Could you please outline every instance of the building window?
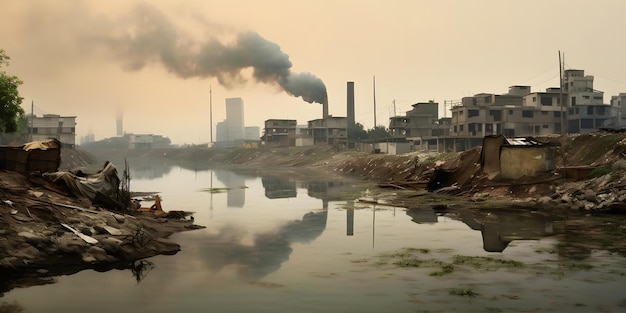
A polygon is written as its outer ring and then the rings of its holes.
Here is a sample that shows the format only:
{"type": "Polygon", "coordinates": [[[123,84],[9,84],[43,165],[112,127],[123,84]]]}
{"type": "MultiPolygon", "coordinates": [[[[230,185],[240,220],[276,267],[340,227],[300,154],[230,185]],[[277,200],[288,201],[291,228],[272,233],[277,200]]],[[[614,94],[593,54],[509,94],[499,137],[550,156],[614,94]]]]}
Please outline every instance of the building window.
{"type": "Polygon", "coordinates": [[[543,96],[540,98],[541,104],[541,105],[548,106],[552,106],[552,98],[547,96],[543,96]]]}
{"type": "Polygon", "coordinates": [[[588,115],[592,115],[594,114],[593,111],[594,113],[593,107],[589,106],[588,108],[587,106],[587,113],[588,115]]]}
{"type": "Polygon", "coordinates": [[[515,130],[513,129],[504,129],[504,136],[509,137],[514,137],[515,135],[515,130]]]}
{"type": "Polygon", "coordinates": [[[523,110],[522,113],[522,117],[527,118],[533,118],[533,115],[534,117],[533,111],[529,110],[523,110]]]}
{"type": "Polygon", "coordinates": [[[576,105],[576,97],[571,97],[571,105],[574,106],[576,105]]]}
{"type": "Polygon", "coordinates": [[[545,129],[548,129],[549,127],[549,125],[545,124],[541,126],[545,129]]]}
{"type": "Polygon", "coordinates": [[[500,110],[489,110],[489,115],[492,116],[494,121],[501,121],[502,119],[502,111],[500,110]]]}
{"type": "Polygon", "coordinates": [[[513,115],[514,114],[514,110],[508,110],[508,114],[511,115],[513,115]]]}
{"type": "Polygon", "coordinates": [[[464,125],[459,125],[459,131],[462,132],[464,131],[464,125]]]}
{"type": "Polygon", "coordinates": [[[580,122],[581,128],[589,129],[593,129],[594,127],[594,123],[593,119],[581,119],[580,122]]]}
{"type": "Polygon", "coordinates": [[[554,111],[553,114],[555,115],[552,115],[556,118],[560,118],[561,116],[561,112],[557,111],[554,111]]]}
{"type": "Polygon", "coordinates": [[[587,95],[584,95],[583,98],[587,100],[591,98],[587,95]]]}
{"type": "Polygon", "coordinates": [[[453,128],[453,132],[456,133],[457,131],[457,126],[454,126],[453,128]]]}
{"type": "Polygon", "coordinates": [[[39,133],[38,132],[38,128],[37,127],[33,127],[32,129],[32,133],[35,134],[39,133]]]}
{"type": "Polygon", "coordinates": [[[605,113],[605,108],[603,107],[597,107],[596,110],[596,114],[600,115],[604,115],[605,113]]]}
{"type": "Polygon", "coordinates": [[[477,110],[469,109],[468,112],[468,117],[472,117],[479,116],[479,110],[477,110]]]}
{"type": "Polygon", "coordinates": [[[533,103],[536,103],[537,102],[537,98],[534,96],[532,99],[533,103]]]}
{"type": "Polygon", "coordinates": [[[547,115],[550,113],[547,111],[541,111],[541,114],[543,115],[547,115]]]}

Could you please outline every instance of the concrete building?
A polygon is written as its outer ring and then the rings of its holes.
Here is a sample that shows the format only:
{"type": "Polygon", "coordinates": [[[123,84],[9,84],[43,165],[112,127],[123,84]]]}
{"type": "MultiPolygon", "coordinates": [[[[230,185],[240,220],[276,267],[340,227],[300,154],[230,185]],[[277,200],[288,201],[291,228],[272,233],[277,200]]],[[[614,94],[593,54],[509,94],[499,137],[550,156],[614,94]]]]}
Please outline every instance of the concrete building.
{"type": "Polygon", "coordinates": [[[53,138],[59,140],[63,146],[70,147],[75,147],[76,131],[76,116],[62,116],[55,114],[44,114],[43,117],[32,116],[28,116],[29,133],[31,141],[44,141],[50,138],[53,138]]]}
{"type": "Polygon", "coordinates": [[[583,70],[577,70],[572,69],[564,71],[564,83],[563,88],[564,92],[567,96],[567,133],[577,133],[586,134],[611,125],[614,120],[612,117],[617,117],[618,113],[618,108],[613,107],[609,104],[603,104],[603,92],[595,90],[593,87],[594,76],[585,76],[583,70]]]}
{"type": "MultiPolygon", "coordinates": [[[[228,98],[225,100],[226,112],[226,116],[225,120],[216,124],[216,146],[221,147],[233,147],[242,145],[247,138],[246,135],[246,129],[244,125],[244,113],[243,98],[228,98]]],[[[249,129],[250,136],[252,136],[253,129],[249,129]]],[[[259,140],[259,136],[257,135],[255,140],[259,140]]]]}
{"type": "Polygon", "coordinates": [[[347,141],[347,131],[348,121],[347,117],[336,117],[330,116],[326,118],[308,121],[308,125],[305,136],[313,139],[313,144],[345,144],[347,141]]]}
{"type": "Polygon", "coordinates": [[[619,93],[619,95],[611,97],[611,101],[610,103],[611,107],[617,109],[617,114],[615,124],[616,128],[626,128],[626,93],[619,93]]]}
{"type": "Polygon", "coordinates": [[[407,141],[412,143],[412,150],[423,150],[436,149],[437,141],[437,137],[441,136],[445,136],[449,134],[450,127],[449,123],[450,119],[439,119],[439,103],[432,101],[416,103],[412,105],[413,109],[406,112],[404,116],[395,116],[390,118],[389,126],[389,130],[393,138],[405,137],[407,141]]]}
{"type": "Polygon", "coordinates": [[[241,140],[245,138],[244,133],[244,113],[243,98],[226,98],[226,119],[228,131],[228,136],[231,141],[237,140],[241,140]]]}
{"type": "Polygon", "coordinates": [[[128,149],[143,149],[164,148],[169,146],[170,140],[160,135],[148,134],[127,134],[128,138],[128,149]]]}
{"type": "Polygon", "coordinates": [[[265,121],[264,132],[262,140],[265,145],[282,146],[296,146],[297,120],[283,119],[270,119],[265,121]]]}
{"type": "Polygon", "coordinates": [[[256,126],[247,126],[245,127],[244,128],[244,139],[247,141],[257,141],[257,143],[260,139],[260,127],[256,126]]]}

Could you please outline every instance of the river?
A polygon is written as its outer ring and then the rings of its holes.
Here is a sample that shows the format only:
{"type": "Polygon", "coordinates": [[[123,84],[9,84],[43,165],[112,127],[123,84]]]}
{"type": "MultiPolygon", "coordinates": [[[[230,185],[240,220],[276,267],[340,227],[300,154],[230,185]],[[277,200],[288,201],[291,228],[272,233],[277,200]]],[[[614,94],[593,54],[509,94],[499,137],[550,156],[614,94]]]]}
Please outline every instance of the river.
{"type": "Polygon", "coordinates": [[[372,195],[363,186],[347,179],[329,181],[318,177],[303,177],[282,173],[261,177],[221,169],[199,170],[173,165],[148,166],[142,163],[132,165],[131,191],[159,191],[165,210],[194,211],[195,223],[207,228],[175,234],[170,238],[181,245],[182,250],[175,255],[154,257],[142,262],[142,271],[116,270],[101,272],[86,270],[73,275],[57,277],[56,283],[10,290],[0,300],[7,312],[80,312],[349,312],[618,312],[626,310],[626,259],[606,251],[586,251],[582,257],[573,260],[561,254],[563,222],[535,212],[500,212],[480,217],[467,212],[408,211],[402,208],[357,201],[372,195]]]}

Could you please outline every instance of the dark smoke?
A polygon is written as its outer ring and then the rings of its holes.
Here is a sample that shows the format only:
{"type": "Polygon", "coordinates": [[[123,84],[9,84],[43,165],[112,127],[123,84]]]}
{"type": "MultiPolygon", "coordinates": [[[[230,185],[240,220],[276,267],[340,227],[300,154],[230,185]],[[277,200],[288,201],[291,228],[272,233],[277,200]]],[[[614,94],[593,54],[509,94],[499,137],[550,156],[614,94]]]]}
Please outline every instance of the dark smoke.
{"type": "Polygon", "coordinates": [[[292,65],[288,55],[284,53],[278,45],[253,32],[239,33],[233,43],[225,44],[214,38],[209,38],[204,41],[195,40],[178,29],[161,11],[146,5],[135,7],[130,21],[135,25],[121,29],[119,25],[106,36],[97,35],[96,42],[105,42],[108,48],[112,50],[116,58],[121,59],[128,70],[140,70],[151,62],[164,66],[166,70],[182,78],[198,78],[216,77],[220,84],[229,88],[246,82],[241,72],[246,69],[252,69],[252,76],[258,82],[276,85],[289,94],[309,102],[326,103],[326,88],[321,79],[310,73],[295,73],[291,71],[292,65]]]}

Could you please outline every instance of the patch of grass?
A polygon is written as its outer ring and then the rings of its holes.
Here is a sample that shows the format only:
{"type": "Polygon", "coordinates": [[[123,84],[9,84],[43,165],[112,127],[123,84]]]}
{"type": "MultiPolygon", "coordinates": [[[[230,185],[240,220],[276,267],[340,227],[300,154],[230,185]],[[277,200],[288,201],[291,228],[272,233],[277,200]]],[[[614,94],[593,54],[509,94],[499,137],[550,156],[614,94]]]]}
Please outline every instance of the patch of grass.
{"type": "Polygon", "coordinates": [[[402,248],[401,250],[396,252],[390,253],[385,253],[380,255],[381,257],[388,258],[410,258],[414,256],[414,254],[418,253],[426,254],[430,253],[430,249],[420,248],[402,248]]]}
{"type": "Polygon", "coordinates": [[[566,263],[564,264],[565,268],[566,268],[570,270],[589,270],[593,268],[593,266],[589,264],[583,263],[566,263]]]}
{"type": "Polygon", "coordinates": [[[221,193],[232,189],[227,187],[226,187],[224,188],[204,188],[199,190],[199,191],[213,193],[221,193]]]}
{"type": "Polygon", "coordinates": [[[452,273],[454,270],[454,266],[451,264],[441,262],[441,269],[442,270],[429,273],[429,276],[441,276],[452,273]]]}
{"type": "Polygon", "coordinates": [[[522,262],[511,260],[500,259],[491,257],[470,256],[454,255],[452,263],[458,265],[468,265],[475,268],[484,268],[484,269],[505,267],[508,268],[519,268],[525,266],[522,262]]]}
{"type": "Polygon", "coordinates": [[[424,248],[404,248],[405,251],[410,252],[418,252],[423,254],[427,254],[430,253],[430,249],[424,248]]]}
{"type": "Polygon", "coordinates": [[[476,292],[470,288],[451,288],[453,289],[449,289],[448,292],[451,295],[460,296],[464,296],[475,297],[479,295],[480,294],[476,292]]]}
{"type": "Polygon", "coordinates": [[[416,258],[412,258],[410,259],[402,259],[395,262],[393,264],[400,267],[406,268],[410,267],[412,268],[416,268],[421,266],[423,262],[424,261],[416,258]]]}
{"type": "Polygon", "coordinates": [[[594,178],[603,176],[607,174],[611,173],[612,169],[608,167],[599,167],[590,171],[588,175],[590,178],[594,178]]]}

